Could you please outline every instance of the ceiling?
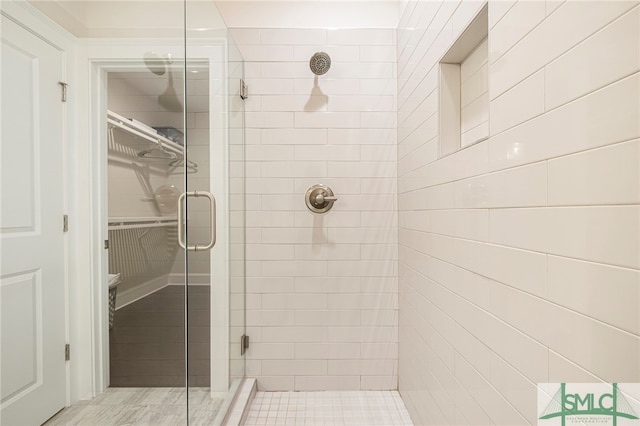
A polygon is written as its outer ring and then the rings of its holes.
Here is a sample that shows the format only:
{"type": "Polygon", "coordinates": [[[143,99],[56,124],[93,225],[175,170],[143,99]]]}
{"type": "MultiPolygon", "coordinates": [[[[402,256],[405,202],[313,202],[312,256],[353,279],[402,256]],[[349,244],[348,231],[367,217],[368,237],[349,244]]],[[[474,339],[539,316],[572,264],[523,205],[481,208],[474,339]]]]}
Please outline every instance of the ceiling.
{"type": "MultiPolygon", "coordinates": [[[[229,28],[396,28],[406,0],[229,0],[222,1],[204,0],[187,0],[187,21],[189,29],[217,31],[229,28]]],[[[178,37],[182,35],[184,2],[180,0],[28,0],[36,7],[59,24],[78,37],[178,37]]]]}
{"type": "MultiPolygon", "coordinates": [[[[183,35],[184,17],[184,4],[182,0],[129,0],[125,1],[115,0],[29,0],[30,3],[73,34],[78,37],[179,37],[183,35]]],[[[225,23],[217,9],[214,2],[210,0],[188,0],[187,16],[188,28],[202,30],[217,30],[226,29],[225,23]]]]}

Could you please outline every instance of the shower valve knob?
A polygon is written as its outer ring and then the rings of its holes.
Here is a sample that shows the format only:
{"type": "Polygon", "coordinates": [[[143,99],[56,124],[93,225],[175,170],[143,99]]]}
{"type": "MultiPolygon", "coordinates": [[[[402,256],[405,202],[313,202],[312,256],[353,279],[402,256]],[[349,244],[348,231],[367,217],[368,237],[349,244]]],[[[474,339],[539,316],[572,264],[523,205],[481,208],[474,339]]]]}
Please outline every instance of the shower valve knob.
{"type": "Polygon", "coordinates": [[[330,188],[324,185],[316,184],[309,188],[305,196],[305,202],[310,211],[314,213],[324,213],[330,210],[337,199],[330,188]]]}
{"type": "Polygon", "coordinates": [[[317,194],[315,199],[315,203],[318,207],[323,206],[326,202],[333,201],[337,201],[337,197],[328,195],[325,193],[321,193],[317,194]]]}

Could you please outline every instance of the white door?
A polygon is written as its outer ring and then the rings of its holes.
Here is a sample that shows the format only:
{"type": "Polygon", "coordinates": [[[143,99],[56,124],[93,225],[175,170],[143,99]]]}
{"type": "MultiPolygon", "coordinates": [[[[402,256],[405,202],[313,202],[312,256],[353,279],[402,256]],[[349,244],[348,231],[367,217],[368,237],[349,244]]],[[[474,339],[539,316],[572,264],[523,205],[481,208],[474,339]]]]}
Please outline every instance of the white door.
{"type": "Polygon", "coordinates": [[[39,425],[65,406],[66,401],[65,342],[65,299],[63,229],[62,108],[59,83],[62,73],[62,56],[61,51],[2,15],[1,76],[0,217],[0,422],[3,426],[16,425],[39,425]]]}

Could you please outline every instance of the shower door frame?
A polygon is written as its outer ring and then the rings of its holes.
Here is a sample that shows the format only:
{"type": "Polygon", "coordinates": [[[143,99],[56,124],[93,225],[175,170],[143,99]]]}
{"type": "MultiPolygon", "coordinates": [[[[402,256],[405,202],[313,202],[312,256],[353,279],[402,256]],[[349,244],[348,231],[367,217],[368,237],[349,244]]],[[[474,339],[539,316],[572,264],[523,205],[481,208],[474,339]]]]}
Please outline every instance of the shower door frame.
{"type": "MultiPolygon", "coordinates": [[[[109,346],[107,281],[108,265],[108,253],[102,242],[108,240],[107,181],[107,126],[106,117],[107,105],[106,78],[109,71],[145,71],[141,53],[148,50],[160,50],[171,54],[173,58],[185,57],[184,44],[155,39],[118,39],[117,57],[113,55],[114,50],[107,40],[91,40],[96,44],[88,44],[86,62],[88,66],[89,86],[88,100],[90,120],[90,140],[95,141],[90,147],[91,230],[91,270],[92,282],[100,285],[91,285],[91,310],[92,386],[93,396],[100,394],[109,386],[109,346]]],[[[212,249],[210,258],[211,314],[211,396],[219,397],[227,394],[229,387],[229,314],[229,285],[230,281],[229,254],[229,219],[228,126],[227,85],[228,79],[226,66],[227,56],[225,40],[214,39],[198,44],[190,43],[188,47],[189,61],[208,64],[211,82],[214,70],[223,84],[221,93],[216,94],[210,85],[209,92],[210,141],[223,142],[210,144],[209,162],[210,166],[210,190],[216,197],[218,206],[217,215],[218,230],[216,246],[212,249]],[[221,53],[220,57],[213,56],[210,47],[216,47],[221,53]],[[225,285],[213,285],[220,282],[225,285]]]]}

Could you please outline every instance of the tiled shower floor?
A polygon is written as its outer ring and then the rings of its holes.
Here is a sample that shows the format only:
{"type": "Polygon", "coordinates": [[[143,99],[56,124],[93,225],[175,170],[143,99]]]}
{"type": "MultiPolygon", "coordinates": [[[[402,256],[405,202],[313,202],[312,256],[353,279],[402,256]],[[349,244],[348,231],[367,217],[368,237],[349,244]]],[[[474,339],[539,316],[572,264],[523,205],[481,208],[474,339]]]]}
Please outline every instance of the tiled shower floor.
{"type": "MultiPolygon", "coordinates": [[[[109,388],[101,395],[91,400],[83,401],[65,409],[45,423],[46,426],[77,425],[97,426],[134,425],[138,426],[165,425],[169,426],[186,425],[186,401],[184,388],[109,388]]],[[[212,425],[223,401],[222,399],[210,399],[209,388],[190,388],[190,425],[212,425]]]]}
{"type": "Polygon", "coordinates": [[[326,392],[257,392],[250,408],[245,425],[349,425],[384,426],[413,425],[400,395],[395,391],[328,391],[326,392]]]}

